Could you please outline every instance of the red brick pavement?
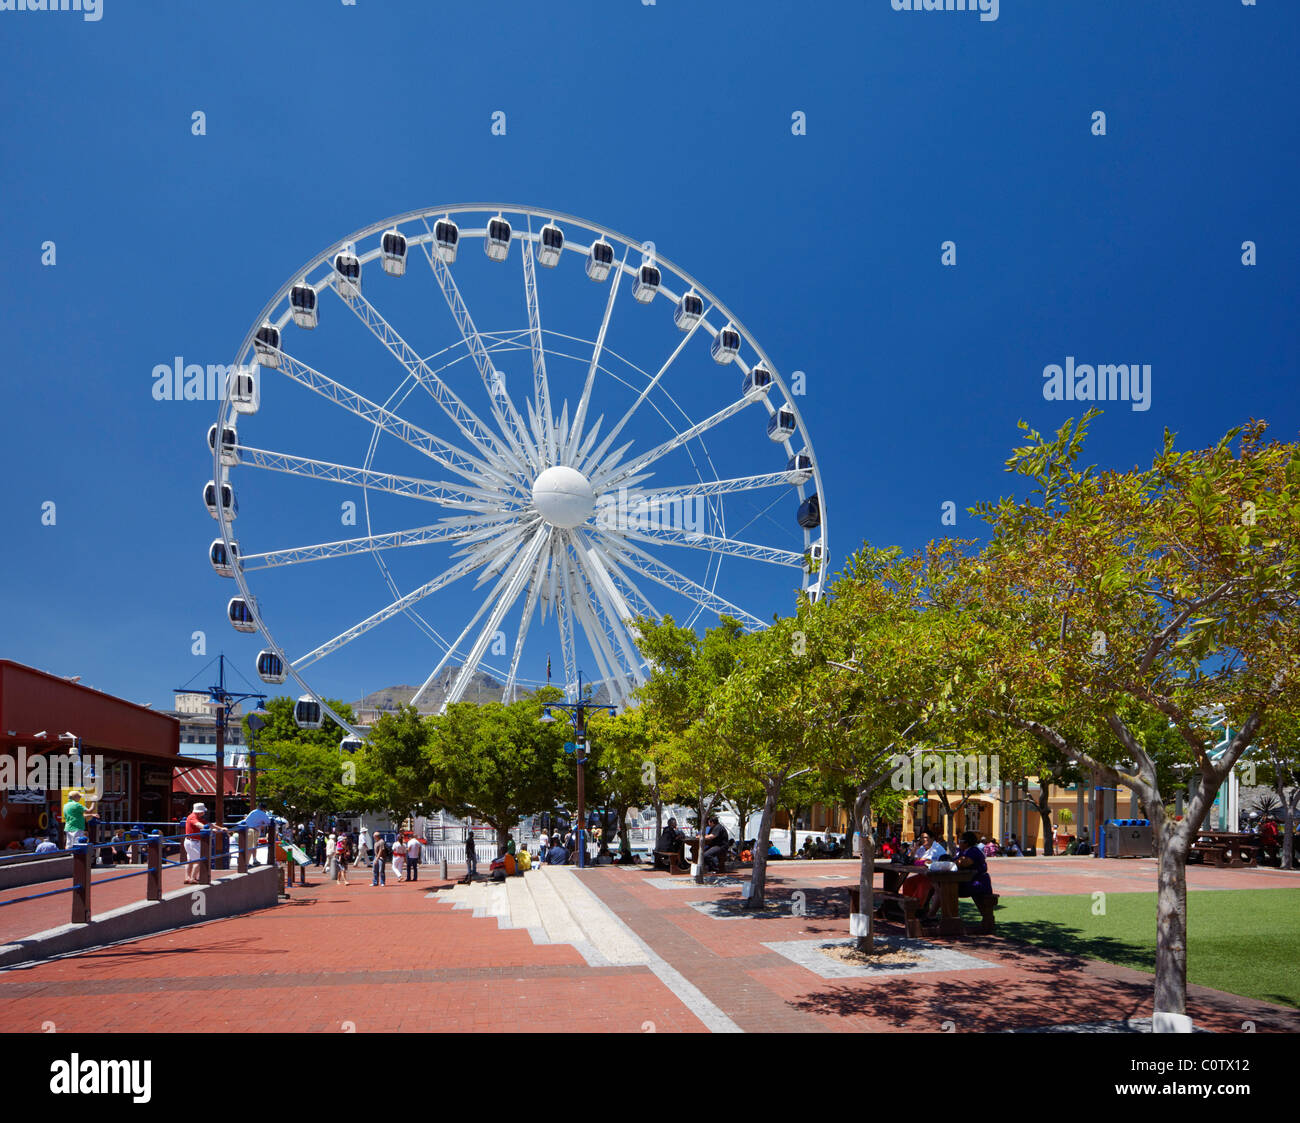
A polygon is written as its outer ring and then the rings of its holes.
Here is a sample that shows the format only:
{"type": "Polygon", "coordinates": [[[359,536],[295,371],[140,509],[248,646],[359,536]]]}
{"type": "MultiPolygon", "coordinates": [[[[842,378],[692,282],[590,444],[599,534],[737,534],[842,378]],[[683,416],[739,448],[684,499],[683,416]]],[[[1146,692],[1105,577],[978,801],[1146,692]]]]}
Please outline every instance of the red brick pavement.
{"type": "MultiPolygon", "coordinates": [[[[34,1032],[50,1021],[61,1031],[161,1031],[182,1026],[199,1006],[214,1029],[338,1031],[349,1021],[357,1031],[583,1029],[699,1031],[703,1025],[653,972],[643,967],[593,968],[569,945],[535,945],[525,930],[499,930],[495,921],[443,906],[424,895],[443,881],[370,888],[365,872],[357,869],[348,888],[317,883],[276,908],[0,973],[0,1028],[34,1032]]],[[[847,937],[845,886],[856,873],[855,863],[787,862],[772,867],[769,898],[788,902],[796,889],[804,892],[810,915],[730,920],[712,918],[689,906],[692,901],[740,897],[736,887],[656,889],[645,870],[605,868],[583,872],[584,882],[660,955],[746,1031],[941,1030],[947,1021],[963,1032],[1149,1016],[1152,976],[1012,943],[997,937],[955,941],[958,950],[996,965],[993,969],[826,981],[763,946],[766,941],[847,937]]],[[[1000,894],[1152,890],[1154,862],[1094,862],[1087,859],[1026,859],[992,863],[1000,894]]],[[[1297,1029],[1297,1012],[1193,986],[1189,1011],[1201,1027],[1228,1031],[1250,1019],[1260,1031],[1297,1029]]],[[[1300,886],[1300,876],[1272,870],[1192,870],[1191,889],[1300,886]]]]}
{"type": "MultiPolygon", "coordinates": [[[[808,914],[722,921],[701,913],[688,902],[740,897],[737,888],[661,889],[650,884],[644,871],[609,869],[585,878],[593,891],[666,960],[747,1031],[940,1031],[948,1021],[957,1032],[1100,1022],[1151,1016],[1152,975],[1014,943],[995,936],[942,942],[970,956],[997,964],[993,970],[918,973],[873,979],[823,979],[762,945],[774,941],[847,938],[848,910],[844,888],[856,875],[856,862],[788,862],[770,867],[768,900],[788,904],[796,890],[803,891],[808,914]],[[839,873],[844,880],[824,880],[839,873]]],[[[1065,858],[992,862],[995,885],[1000,893],[1090,893],[1102,884],[1111,892],[1154,890],[1155,866],[1153,861],[1105,862],[1065,858]]],[[[1189,988],[1189,1012],[1201,1028],[1239,1032],[1243,1021],[1253,1021],[1259,1031],[1300,1029],[1300,1016],[1294,1010],[1194,986],[1189,988]]],[[[1300,887],[1300,875],[1273,870],[1219,870],[1195,868],[1189,871],[1189,888],[1300,887]]]]}
{"type": "Polygon", "coordinates": [[[534,945],[526,930],[499,930],[496,923],[439,905],[425,894],[448,883],[429,880],[371,889],[367,872],[356,870],[348,888],[318,882],[277,907],[0,973],[0,1027],[11,1032],[36,1031],[50,1021],[61,1032],[164,1031],[191,1024],[196,1008],[213,1030],[339,1031],[348,1021],[356,1031],[581,1029],[639,1032],[648,1020],[660,1031],[701,1031],[704,1027],[648,969],[641,967],[591,968],[571,945],[534,945]]]}

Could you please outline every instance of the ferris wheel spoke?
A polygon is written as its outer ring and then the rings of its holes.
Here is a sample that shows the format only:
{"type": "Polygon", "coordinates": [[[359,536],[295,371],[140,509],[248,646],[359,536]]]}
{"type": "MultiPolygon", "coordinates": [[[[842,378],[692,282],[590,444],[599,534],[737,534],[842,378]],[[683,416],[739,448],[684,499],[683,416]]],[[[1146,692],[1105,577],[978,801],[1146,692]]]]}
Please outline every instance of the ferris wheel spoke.
{"type": "Polygon", "coordinates": [[[538,556],[550,535],[550,527],[542,526],[534,534],[527,549],[519,555],[503,575],[494,593],[499,591],[494,608],[452,683],[445,700],[445,705],[457,702],[461,699],[489,644],[499,629],[505,616],[521,594],[538,556]]]}
{"type": "Polygon", "coordinates": [[[766,627],[763,621],[705,587],[685,576],[629,543],[624,543],[620,560],[627,568],[667,588],[684,596],[717,615],[727,614],[758,630],[766,627]]]}
{"type": "MultiPolygon", "coordinates": [[[[526,300],[529,324],[529,339],[534,379],[534,391],[533,402],[541,421],[538,448],[545,451],[538,467],[549,467],[558,463],[558,447],[551,404],[540,318],[540,312],[532,238],[523,239],[521,256],[523,263],[526,300]]],[[[528,230],[531,236],[531,218],[528,230]]]]}
{"type": "MultiPolygon", "coordinates": [[[[630,247],[624,253],[619,269],[615,271],[585,381],[582,393],[575,414],[563,463],[573,466],[579,455],[579,444],[583,437],[583,431],[590,399],[615,301],[630,247]]],[[[585,445],[581,454],[585,454],[585,445]]]]}
{"type": "Polygon", "coordinates": [[[595,550],[630,609],[635,609],[635,614],[657,619],[662,616],[640,589],[621,569],[606,541],[595,535],[588,535],[586,541],[595,550]]]}
{"type": "Polygon", "coordinates": [[[597,618],[592,598],[580,590],[574,605],[574,612],[586,636],[590,648],[600,667],[602,675],[615,697],[617,704],[626,708],[628,704],[628,698],[623,686],[625,679],[618,666],[618,661],[602,626],[597,618]]]}
{"type": "Polygon", "coordinates": [[[477,580],[475,588],[480,587],[507,566],[514,557],[515,552],[525,535],[534,529],[540,521],[536,516],[522,522],[508,524],[505,528],[481,541],[477,541],[456,551],[454,555],[472,558],[485,567],[477,580]]]}
{"type": "Polygon", "coordinates": [[[787,487],[806,478],[807,474],[794,471],[778,472],[659,488],[653,490],[627,487],[625,496],[620,488],[619,507],[625,508],[629,517],[646,515],[673,504],[725,494],[780,486],[787,487]]]}
{"type": "Polygon", "coordinates": [[[503,484],[513,486],[515,482],[511,476],[494,466],[495,461],[482,460],[468,455],[459,448],[413,424],[318,371],[286,352],[277,349],[281,370],[287,377],[428,456],[443,467],[467,478],[481,479],[484,474],[496,477],[503,484]]]}
{"type": "Polygon", "coordinates": [[[577,671],[574,635],[573,604],[573,585],[570,579],[570,563],[567,544],[561,541],[552,555],[552,573],[556,575],[558,586],[557,594],[553,599],[558,629],[560,633],[566,697],[571,689],[577,689],[577,671]]]}
{"type": "MultiPolygon", "coordinates": [[[[512,655],[506,682],[503,689],[502,702],[511,701],[515,688],[518,668],[526,637],[535,613],[547,564],[548,554],[543,552],[534,565],[529,580],[528,594],[525,603],[512,655]]],[[[555,534],[551,533],[548,537],[548,545],[553,539],[555,534]]]]}
{"type": "Polygon", "coordinates": [[[413,591],[403,596],[292,663],[293,670],[299,671],[369,631],[380,624],[469,573],[476,567],[470,561],[462,561],[413,591]]]}
{"type": "Polygon", "coordinates": [[[616,486],[623,480],[650,466],[669,453],[736,414],[752,403],[753,398],[742,397],[648,452],[640,455],[631,463],[621,468],[611,467],[591,480],[594,489],[601,491],[616,486]]]}
{"type": "Polygon", "coordinates": [[[653,544],[667,544],[714,553],[721,553],[777,565],[801,569],[803,565],[803,555],[787,550],[696,532],[684,531],[666,527],[635,529],[621,527],[614,531],[606,532],[653,544]]]}
{"type": "Polygon", "coordinates": [[[620,432],[686,347],[703,321],[702,316],[685,334],[668,358],[642,391],[636,400],[610,432],[602,443],[592,455],[588,463],[599,463],[620,432]]]}
{"type": "Polygon", "coordinates": [[[584,574],[594,595],[593,606],[600,612],[607,634],[612,636],[623,657],[623,666],[638,686],[646,680],[640,668],[640,657],[626,631],[626,623],[634,614],[614,585],[596,550],[588,545],[582,553],[585,558],[584,574]]]}
{"type": "Polygon", "coordinates": [[[494,416],[506,440],[513,445],[516,456],[526,462],[537,463],[537,457],[519,416],[504,384],[504,378],[493,366],[491,359],[464,300],[446,263],[424,243],[422,248],[487,392],[494,416]]]}
{"type": "Polygon", "coordinates": [[[494,463],[504,458],[512,461],[515,468],[526,475],[524,465],[484,425],[480,418],[451,390],[370,302],[358,292],[346,295],[336,282],[330,286],[336,294],[433,399],[484,460],[494,463]]]}
{"type": "Polygon", "coordinates": [[[301,477],[375,489],[397,495],[436,503],[445,507],[488,512],[517,509],[520,505],[499,492],[476,488],[464,488],[442,482],[377,472],[353,466],[344,466],[289,454],[252,448],[239,445],[241,464],[301,477]]]}
{"type": "Polygon", "coordinates": [[[491,521],[491,516],[473,516],[463,520],[446,520],[439,523],[401,531],[245,555],[238,560],[241,568],[247,572],[388,549],[467,539],[510,524],[491,521]]]}

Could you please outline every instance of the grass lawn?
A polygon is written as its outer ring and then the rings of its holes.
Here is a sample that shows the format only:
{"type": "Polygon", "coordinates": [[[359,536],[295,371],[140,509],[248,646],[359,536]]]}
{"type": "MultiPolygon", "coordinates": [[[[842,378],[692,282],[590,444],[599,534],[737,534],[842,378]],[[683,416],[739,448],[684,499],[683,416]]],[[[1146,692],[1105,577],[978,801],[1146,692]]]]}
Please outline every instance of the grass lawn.
{"type": "MultiPolygon", "coordinates": [[[[1188,982],[1269,1002],[1300,1008],[1300,895],[1300,889],[1188,891],[1188,982]]],[[[1001,896],[997,914],[997,933],[1010,938],[1154,974],[1157,896],[1153,893],[1106,893],[1103,916],[1092,914],[1103,906],[1089,895],[1001,896]]],[[[973,922],[979,918],[973,904],[962,901],[963,918],[973,922]]]]}

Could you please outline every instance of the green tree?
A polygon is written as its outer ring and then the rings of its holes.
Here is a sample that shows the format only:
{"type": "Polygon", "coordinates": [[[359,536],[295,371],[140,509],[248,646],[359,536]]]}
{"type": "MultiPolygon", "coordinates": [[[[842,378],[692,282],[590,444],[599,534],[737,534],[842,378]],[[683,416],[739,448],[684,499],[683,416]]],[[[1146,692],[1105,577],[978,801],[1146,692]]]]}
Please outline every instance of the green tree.
{"type": "Polygon", "coordinates": [[[459,817],[480,819],[495,828],[500,847],[523,817],[556,807],[575,786],[573,768],[563,749],[567,728],[559,722],[548,724],[540,722],[544,702],[560,693],[552,688],[549,694],[543,691],[509,704],[453,703],[443,714],[429,720],[429,736],[425,746],[430,769],[429,806],[445,808],[459,817]]]}
{"type": "MultiPolygon", "coordinates": [[[[735,759],[716,738],[706,734],[705,726],[710,704],[735,666],[743,629],[739,621],[723,616],[720,624],[699,637],[692,629],[679,627],[669,615],[659,622],[641,618],[632,622],[639,648],[652,666],[652,673],[638,691],[648,722],[651,756],[657,782],[665,792],[696,802],[701,837],[707,816],[735,774],[735,759]]],[[[697,863],[696,881],[703,882],[704,862],[697,863]]]]}
{"type": "Polygon", "coordinates": [[[1050,440],[1033,431],[1008,462],[1008,468],[1034,484],[1033,496],[974,508],[991,524],[992,536],[970,590],[971,618],[985,636],[983,659],[967,666],[973,699],[1049,747],[1135,792],[1154,828],[1159,854],[1155,1004],[1158,1025],[1173,1025],[1186,1011],[1186,855],[1220,786],[1273,711],[1294,706],[1300,646],[1297,594],[1300,569],[1300,449],[1265,441],[1262,423],[1233,430],[1209,450],[1178,451],[1170,433],[1148,469],[1103,472],[1075,467],[1093,411],[1075,428],[1069,422],[1050,440]],[[1180,738],[1182,758],[1200,779],[1179,822],[1168,818],[1158,759],[1143,736],[1144,721],[1161,715],[1180,738]],[[1217,717],[1234,731],[1225,751],[1213,758],[1217,717]],[[1085,744],[1070,735],[1101,726],[1111,735],[1085,744]]]}

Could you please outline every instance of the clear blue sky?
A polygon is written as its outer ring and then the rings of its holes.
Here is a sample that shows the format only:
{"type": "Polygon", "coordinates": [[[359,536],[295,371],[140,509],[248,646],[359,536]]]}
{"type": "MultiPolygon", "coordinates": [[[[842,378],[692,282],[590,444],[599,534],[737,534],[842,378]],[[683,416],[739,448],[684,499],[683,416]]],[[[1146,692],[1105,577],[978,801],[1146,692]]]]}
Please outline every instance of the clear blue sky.
{"type": "MultiPolygon", "coordinates": [[[[783,372],[808,372],[801,408],[822,469],[834,567],[863,540],[914,547],[941,533],[941,504],[957,503],[960,536],[979,533],[964,508],[1011,488],[1002,466],[1022,419],[1046,431],[1086,407],[1043,400],[1043,367],[1066,362],[1151,364],[1150,409],[1109,402],[1088,449],[1092,461],[1121,468],[1149,460],[1166,426],[1200,446],[1253,415],[1290,440],[1297,434],[1297,81],[1300,5],[1285,2],[1002,3],[996,22],[967,13],[896,13],[888,0],[803,5],[620,0],[435,4],[404,0],[224,0],[220,3],[106,0],[99,22],[74,13],[0,12],[0,298],[3,341],[3,655],[159,706],[221,649],[250,677],[259,639],[233,633],[224,618],[233,583],[214,576],[205,555],[216,526],[200,504],[214,403],[154,401],[155,364],[228,362],[259,309],[299,265],[350,231],[390,215],[439,203],[497,200],[555,208],[648,240],[727,301],[783,372]],[[208,656],[191,655],[193,631],[206,632],[208,656]],[[956,267],[940,264],[943,241],[956,242],[956,267]],[[1257,243],[1258,264],[1241,265],[1243,241],[1257,243]],[[792,112],[806,113],[807,136],[791,135],[792,112]],[[206,113],[207,135],[191,135],[193,111],[206,113]],[[1093,111],[1106,112],[1106,136],[1092,135],[1093,111]],[[45,241],[56,242],[57,265],[41,265],[45,241]],[[496,110],[506,113],[506,136],[491,135],[496,110]],[[56,503],[56,525],[41,525],[44,502],[56,503]]],[[[391,600],[367,558],[365,568],[303,571],[296,585],[261,594],[292,656],[391,600]]],[[[428,673],[410,634],[323,664],[317,690],[344,698],[428,673]]],[[[239,492],[251,526],[290,521],[301,500],[281,481],[261,478],[239,492]]],[[[765,617],[790,605],[788,581],[757,578],[727,569],[718,589],[765,617]]],[[[356,442],[323,457],[282,411],[262,418],[253,445],[357,463],[356,442]]],[[[752,419],[754,441],[725,437],[722,452],[751,471],[771,470],[772,452],[752,419]]],[[[425,270],[428,316],[415,328],[428,352],[455,339],[425,270]]],[[[457,632],[475,600],[466,592],[426,605],[436,626],[457,632]]],[[[522,670],[535,679],[558,642],[539,639],[522,670]]]]}

